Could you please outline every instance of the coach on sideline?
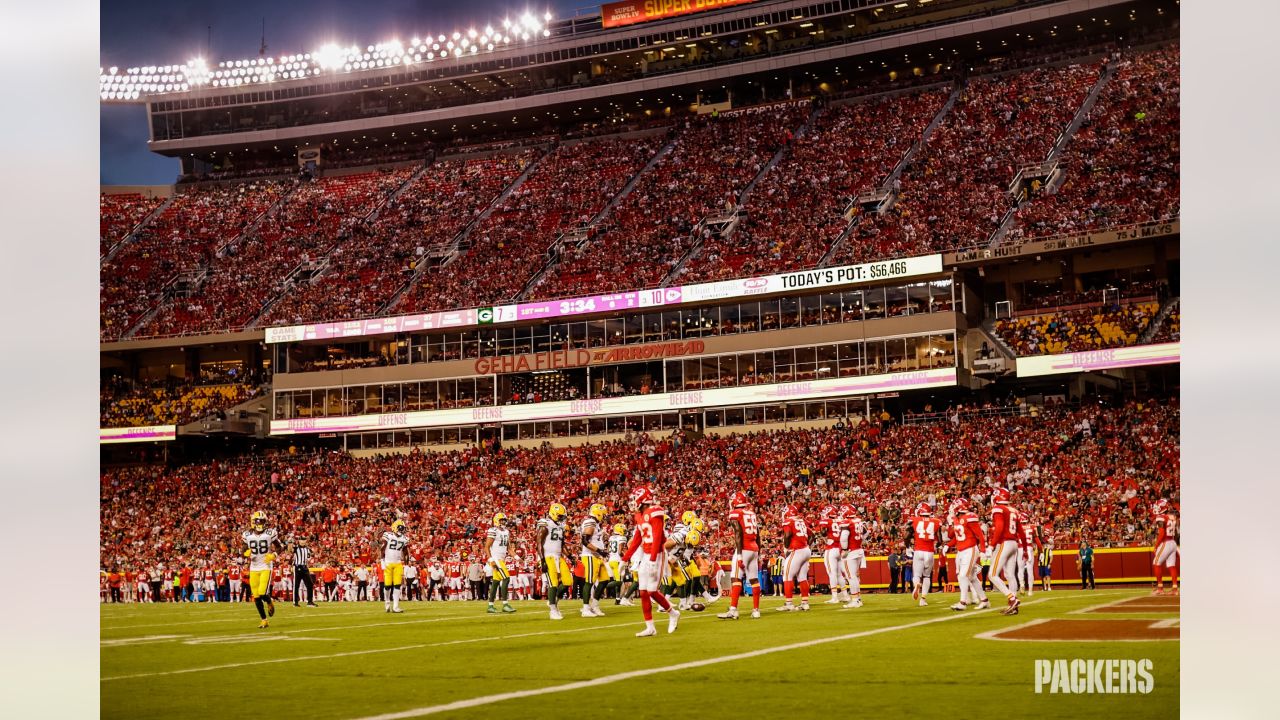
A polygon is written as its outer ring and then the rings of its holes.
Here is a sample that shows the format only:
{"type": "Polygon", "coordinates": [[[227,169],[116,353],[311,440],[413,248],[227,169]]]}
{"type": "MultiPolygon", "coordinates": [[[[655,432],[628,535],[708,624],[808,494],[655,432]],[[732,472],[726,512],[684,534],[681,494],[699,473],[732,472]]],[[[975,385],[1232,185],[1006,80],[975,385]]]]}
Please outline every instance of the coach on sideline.
{"type": "Polygon", "coordinates": [[[293,590],[295,606],[299,606],[301,585],[305,584],[307,592],[307,607],[318,607],[314,602],[314,580],[308,566],[311,560],[311,552],[304,537],[296,541],[293,551],[294,577],[294,585],[293,590]]]}

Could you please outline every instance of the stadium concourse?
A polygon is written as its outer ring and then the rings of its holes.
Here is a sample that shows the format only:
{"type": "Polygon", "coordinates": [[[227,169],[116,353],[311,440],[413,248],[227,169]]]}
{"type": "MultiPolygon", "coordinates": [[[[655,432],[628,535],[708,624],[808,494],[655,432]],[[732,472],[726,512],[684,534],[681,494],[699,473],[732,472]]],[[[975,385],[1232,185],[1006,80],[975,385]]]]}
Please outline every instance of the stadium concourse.
{"type": "MultiPolygon", "coordinates": [[[[744,490],[761,512],[762,551],[771,559],[780,553],[781,506],[789,504],[815,525],[823,505],[850,503],[865,524],[864,547],[870,556],[902,550],[908,515],[922,500],[944,510],[956,498],[969,498],[985,522],[993,486],[1009,486],[1014,502],[1039,524],[1045,541],[1062,550],[1086,541],[1096,547],[1149,546],[1155,537],[1151,507],[1161,499],[1177,502],[1179,490],[1179,411],[1176,399],[1152,399],[1121,404],[1046,407],[1035,412],[953,409],[928,422],[902,422],[887,418],[825,429],[754,432],[691,439],[633,434],[621,441],[559,449],[477,447],[456,452],[414,452],[359,459],[343,453],[253,455],[173,467],[151,465],[103,470],[101,478],[101,556],[104,572],[180,573],[183,567],[222,577],[241,564],[239,534],[252,512],[264,510],[283,539],[311,539],[312,565],[327,567],[349,579],[358,567],[370,567],[373,544],[397,517],[408,522],[413,565],[480,557],[490,518],[499,511],[510,519],[514,556],[533,560],[534,526],[552,502],[568,508],[571,530],[595,501],[608,507],[608,523],[630,523],[626,494],[637,484],[649,484],[675,518],[692,509],[710,525],[701,547],[711,561],[727,561],[733,553],[724,523],[730,493],[744,490]]],[[[571,532],[565,547],[578,547],[571,532]]]]}
{"type": "MultiPolygon", "coordinates": [[[[533,148],[509,140],[468,147],[466,157],[451,158],[426,147],[405,167],[304,180],[262,179],[185,187],[165,209],[135,232],[128,229],[152,208],[151,200],[103,195],[101,335],[105,341],[481,306],[524,297],[542,299],[732,277],[916,255],[1178,217],[1179,48],[1176,43],[1115,53],[1102,60],[1063,62],[915,88],[867,86],[836,102],[804,99],[726,113],[639,124],[640,138],[537,137],[533,148]],[[1007,189],[1021,165],[1058,156],[1058,178],[1018,201],[1007,189]],[[890,192],[895,199],[881,213],[845,212],[854,198],[869,192],[890,192]],[[703,223],[707,218],[726,213],[746,219],[723,233],[703,223]],[[193,292],[171,293],[173,282],[187,275],[204,278],[193,292]],[[561,243],[562,234],[586,228],[586,238],[561,243]]],[[[376,166],[385,156],[374,151],[367,161],[376,166]]],[[[343,164],[358,165],[360,158],[343,156],[343,164]]]]}

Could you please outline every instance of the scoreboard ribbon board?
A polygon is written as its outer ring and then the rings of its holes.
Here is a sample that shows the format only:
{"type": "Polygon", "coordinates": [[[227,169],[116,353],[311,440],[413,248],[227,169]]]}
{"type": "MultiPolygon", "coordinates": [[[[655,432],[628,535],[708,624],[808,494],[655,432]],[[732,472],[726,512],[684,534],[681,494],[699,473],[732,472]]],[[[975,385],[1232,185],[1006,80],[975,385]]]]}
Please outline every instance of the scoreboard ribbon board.
{"type": "Polygon", "coordinates": [[[607,29],[739,5],[749,4],[757,0],[627,0],[622,2],[609,3],[602,6],[602,26],[607,29]]]}

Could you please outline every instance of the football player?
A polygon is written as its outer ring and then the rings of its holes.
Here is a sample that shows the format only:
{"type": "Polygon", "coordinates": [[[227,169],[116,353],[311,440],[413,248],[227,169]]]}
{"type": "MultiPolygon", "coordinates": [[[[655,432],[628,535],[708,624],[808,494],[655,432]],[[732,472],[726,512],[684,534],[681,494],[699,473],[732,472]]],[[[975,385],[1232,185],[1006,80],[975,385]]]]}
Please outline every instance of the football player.
{"type": "Polygon", "coordinates": [[[584,571],[583,576],[582,608],[580,612],[582,617],[602,617],[606,614],[599,607],[599,597],[604,587],[604,580],[607,575],[605,568],[605,535],[604,522],[608,510],[603,504],[595,503],[590,506],[587,516],[580,527],[581,551],[581,559],[584,571]]]}
{"type": "Polygon", "coordinates": [[[808,571],[811,558],[807,525],[804,519],[789,505],[784,505],[782,512],[782,530],[785,553],[783,573],[785,602],[783,606],[776,609],[781,612],[793,612],[798,610],[793,604],[795,585],[799,585],[801,593],[801,601],[798,611],[809,611],[809,590],[808,571]]]}
{"type": "Polygon", "coordinates": [[[619,523],[613,527],[613,533],[608,540],[608,560],[607,567],[609,578],[608,589],[615,598],[615,605],[632,606],[629,599],[623,596],[623,586],[629,579],[629,573],[622,554],[627,544],[626,525],[619,523]]]}
{"type": "Polygon", "coordinates": [[[696,514],[687,510],[682,516],[681,522],[674,523],[668,531],[666,544],[667,562],[665,573],[666,582],[662,589],[666,596],[681,598],[678,606],[680,610],[687,609],[689,603],[688,598],[691,587],[690,580],[685,569],[686,538],[690,528],[687,521],[696,520],[696,514]]]}
{"type": "Polygon", "coordinates": [[[938,543],[941,533],[941,522],[933,516],[931,506],[926,502],[922,502],[917,505],[914,516],[909,519],[909,531],[913,538],[913,599],[917,600],[920,607],[928,606],[927,597],[930,587],[938,543]]]}
{"type": "Polygon", "coordinates": [[[1034,594],[1034,572],[1036,551],[1039,544],[1038,530],[1028,506],[1024,506],[1020,512],[1022,519],[1019,535],[1019,545],[1020,553],[1019,557],[1018,574],[1019,585],[1024,593],[1029,596],[1034,594]]]}
{"type": "Polygon", "coordinates": [[[405,534],[407,527],[404,520],[397,519],[391,523],[390,530],[383,532],[378,546],[382,556],[384,606],[387,613],[402,613],[399,604],[399,589],[403,582],[404,574],[404,564],[409,540],[405,534]]]}
{"type": "Polygon", "coordinates": [[[558,608],[558,598],[567,592],[568,587],[572,582],[572,572],[563,556],[563,546],[565,530],[563,520],[566,514],[565,507],[559,503],[552,503],[548,509],[547,515],[539,520],[537,526],[536,545],[541,548],[545,572],[548,580],[547,595],[550,607],[549,614],[551,620],[562,620],[563,617],[558,608]]]}
{"type": "Polygon", "coordinates": [[[822,508],[818,525],[818,531],[823,540],[823,562],[828,574],[828,583],[831,596],[824,604],[838,604],[842,602],[842,589],[844,582],[840,559],[839,532],[836,526],[836,508],[832,505],[827,505],[822,508]]]}
{"type": "Polygon", "coordinates": [[[1163,585],[1163,570],[1167,568],[1169,572],[1172,596],[1178,594],[1177,562],[1178,558],[1180,533],[1179,517],[1167,499],[1158,499],[1152,506],[1153,519],[1156,526],[1156,536],[1153,555],[1153,568],[1156,585],[1152,595],[1165,595],[1163,585]]]}
{"type": "Polygon", "coordinates": [[[263,511],[255,511],[251,517],[251,529],[242,532],[242,538],[247,547],[243,554],[250,560],[249,577],[250,589],[261,620],[259,628],[267,628],[269,624],[268,617],[274,615],[274,605],[271,594],[272,565],[275,558],[273,547],[279,543],[276,530],[267,528],[267,514],[263,511]]]}
{"type": "Polygon", "coordinates": [[[989,579],[995,588],[1007,597],[1008,605],[1000,614],[1015,615],[1019,612],[1020,601],[1017,596],[1018,582],[1016,571],[1018,547],[1017,540],[1020,519],[1016,510],[1010,503],[1010,491],[1002,487],[995,487],[992,494],[991,523],[990,541],[992,549],[989,579]]]}
{"type": "Polygon", "coordinates": [[[656,603],[669,613],[668,633],[675,633],[681,611],[672,607],[667,599],[658,589],[663,569],[666,564],[665,550],[667,543],[665,532],[666,512],[657,503],[651,490],[644,485],[632,491],[630,499],[631,508],[639,513],[638,521],[639,533],[631,538],[626,555],[631,558],[639,550],[639,581],[642,612],[646,625],[644,630],[636,634],[637,638],[657,635],[653,619],[652,604],[656,603]]]}
{"type": "Polygon", "coordinates": [[[969,602],[971,595],[975,602],[974,607],[981,609],[990,608],[979,574],[979,554],[986,542],[978,516],[970,510],[968,501],[960,497],[949,506],[948,519],[951,535],[956,545],[956,565],[960,594],[960,601],[950,607],[954,610],[962,611],[969,607],[969,602]]]}
{"type": "Polygon", "coordinates": [[[492,519],[492,525],[487,531],[484,549],[488,557],[488,569],[491,579],[489,593],[487,613],[498,613],[494,603],[500,594],[502,602],[502,613],[512,613],[516,611],[508,602],[508,597],[511,575],[506,562],[507,555],[511,540],[507,517],[503,512],[497,512],[492,519]]]}
{"type": "Polygon", "coordinates": [[[850,598],[842,607],[849,608],[860,608],[863,604],[860,591],[860,571],[866,567],[866,555],[862,546],[864,526],[854,507],[849,504],[842,504],[838,510],[838,514],[834,524],[839,531],[838,547],[841,553],[841,563],[844,579],[849,589],[847,594],[850,598]]]}
{"type": "Polygon", "coordinates": [[[756,514],[752,510],[745,494],[739,491],[732,495],[730,501],[731,511],[728,517],[728,522],[731,529],[734,551],[732,560],[730,606],[726,612],[716,615],[722,619],[738,619],[737,603],[740,597],[745,575],[752,588],[753,609],[751,617],[760,618],[759,605],[760,599],[758,526],[756,514]]]}

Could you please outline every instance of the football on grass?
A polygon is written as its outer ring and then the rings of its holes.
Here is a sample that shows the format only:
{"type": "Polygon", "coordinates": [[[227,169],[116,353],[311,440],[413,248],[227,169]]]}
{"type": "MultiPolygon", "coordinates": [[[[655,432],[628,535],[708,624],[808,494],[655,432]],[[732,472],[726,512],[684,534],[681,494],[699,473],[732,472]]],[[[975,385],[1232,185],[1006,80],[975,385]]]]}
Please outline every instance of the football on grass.
{"type": "Polygon", "coordinates": [[[700,612],[704,611],[706,607],[704,603],[696,602],[690,605],[689,609],[695,612],[700,612]]]}

